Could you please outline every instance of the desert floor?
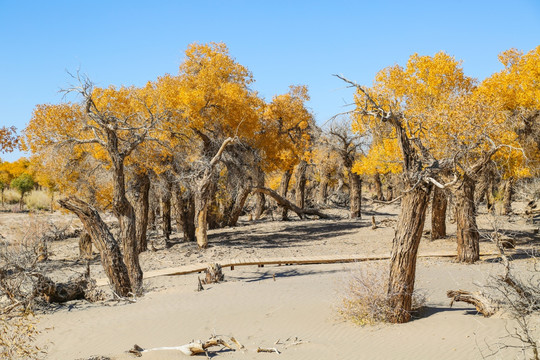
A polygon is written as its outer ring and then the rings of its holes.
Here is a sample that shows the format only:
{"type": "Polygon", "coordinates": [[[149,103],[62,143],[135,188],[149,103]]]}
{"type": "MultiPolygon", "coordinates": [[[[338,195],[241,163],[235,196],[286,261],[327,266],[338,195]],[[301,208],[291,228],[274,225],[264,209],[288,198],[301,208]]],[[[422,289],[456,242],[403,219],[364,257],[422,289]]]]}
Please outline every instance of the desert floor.
{"type": "MultiPolygon", "coordinates": [[[[47,359],[87,359],[98,355],[116,359],[135,358],[126,352],[135,344],[145,348],[183,345],[197,339],[207,340],[212,334],[234,336],[247,350],[213,352],[210,357],[229,359],[479,359],[493,353],[492,359],[523,359],[520,348],[503,348],[518,343],[507,336],[516,323],[503,312],[485,319],[467,304],[457,303],[450,307],[446,292],[451,289],[479,290],[504,270],[497,256],[486,256],[474,265],[456,264],[449,258],[422,258],[418,259],[416,288],[426,295],[426,308],[409,323],[400,325],[358,326],[341,318],[338,310],[347,280],[356,272],[372,272],[387,276],[388,261],[375,261],[343,264],[243,267],[224,268],[225,282],[206,286],[204,291],[197,292],[198,274],[158,277],[145,280],[145,295],[132,302],[110,300],[94,303],[82,301],[70,302],[38,314],[40,334],[37,345],[47,348],[47,359]],[[257,347],[276,348],[282,353],[256,353],[257,347]]],[[[346,220],[346,210],[327,209],[335,218],[331,220],[295,220],[280,222],[267,219],[256,222],[242,221],[237,227],[210,231],[210,248],[200,252],[195,244],[182,242],[180,233],[173,236],[174,246],[165,250],[161,237],[154,233],[152,237],[156,250],[141,254],[143,271],[207,262],[225,262],[231,259],[360,254],[389,254],[399,206],[366,206],[362,220],[346,220]],[[379,228],[371,230],[371,216],[375,216],[379,228]]],[[[14,214],[2,212],[0,216],[0,233],[4,239],[21,239],[52,224],[67,231],[80,227],[78,220],[67,214],[14,214]]],[[[481,212],[478,221],[482,235],[489,234],[495,226],[515,238],[520,254],[539,246],[540,239],[533,226],[519,216],[495,217],[481,212]]],[[[77,238],[49,243],[50,259],[47,264],[51,276],[59,281],[84,270],[84,263],[79,260],[77,238]]],[[[419,254],[456,252],[455,225],[449,223],[447,239],[432,241],[425,235],[420,246],[419,254]]],[[[188,357],[176,351],[143,352],[142,359],[183,359],[188,357]]],[[[532,268],[535,258],[521,254],[511,263],[519,270],[532,268]]],[[[497,248],[484,236],[480,244],[482,253],[495,253],[497,248]]],[[[104,278],[97,255],[91,266],[92,277],[104,278]]],[[[514,209],[518,214],[524,204],[515,204],[514,209]]],[[[430,229],[428,216],[426,230],[430,229]]]]}

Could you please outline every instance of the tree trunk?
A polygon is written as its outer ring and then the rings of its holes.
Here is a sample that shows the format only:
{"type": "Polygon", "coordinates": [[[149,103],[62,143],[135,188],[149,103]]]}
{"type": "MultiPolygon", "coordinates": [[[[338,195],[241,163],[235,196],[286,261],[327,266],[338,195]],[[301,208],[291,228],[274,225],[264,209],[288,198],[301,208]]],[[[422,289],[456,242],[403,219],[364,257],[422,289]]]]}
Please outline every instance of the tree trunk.
{"type": "Polygon", "coordinates": [[[377,171],[374,176],[374,181],[375,189],[376,193],[375,200],[383,201],[385,200],[384,197],[382,189],[382,184],[381,180],[380,175],[377,171]]]}
{"type": "Polygon", "coordinates": [[[91,238],[87,231],[82,231],[79,238],[79,258],[82,259],[88,260],[93,258],[92,249],[92,243],[91,238]]]}
{"type": "Polygon", "coordinates": [[[73,197],[58,201],[61,206],[71,211],[77,215],[83,224],[86,230],[91,237],[93,242],[100,253],[101,262],[105,272],[115,292],[121,296],[128,296],[132,290],[127,268],[118,244],[101,218],[98,212],[94,207],[79,199],[73,197]]]}
{"type": "Polygon", "coordinates": [[[417,252],[424,226],[427,206],[428,206],[430,189],[419,186],[405,194],[402,200],[402,208],[397,222],[391,257],[391,265],[388,290],[388,296],[390,300],[390,305],[393,310],[391,321],[397,323],[404,323],[410,320],[412,305],[412,297],[414,290],[417,252]]]}
{"type": "Polygon", "coordinates": [[[178,223],[181,225],[183,233],[184,241],[191,242],[196,241],[195,230],[195,205],[194,198],[191,193],[187,191],[182,193],[179,189],[177,195],[178,212],[179,216],[178,223]]]}
{"type": "Polygon", "coordinates": [[[512,213],[512,199],[514,192],[514,190],[515,178],[511,177],[506,181],[504,189],[503,206],[503,215],[508,215],[512,213]]]}
{"type": "Polygon", "coordinates": [[[473,263],[479,259],[479,235],[476,220],[476,215],[474,197],[475,181],[465,174],[462,185],[457,189],[456,194],[455,213],[457,225],[457,261],[467,263],[473,263]]]}
{"type": "Polygon", "coordinates": [[[394,193],[393,188],[391,184],[388,184],[387,186],[387,190],[386,201],[392,201],[394,198],[394,193]]]}
{"type": "Polygon", "coordinates": [[[172,232],[171,206],[171,190],[172,184],[166,179],[164,179],[165,183],[164,184],[164,188],[161,199],[162,225],[162,230],[165,240],[167,248],[169,246],[170,236],[172,232]]]}
{"type": "Polygon", "coordinates": [[[232,208],[231,214],[229,218],[228,225],[232,227],[236,225],[240,216],[242,212],[246,201],[251,191],[251,187],[247,186],[243,186],[237,194],[233,209],[232,208]]]}
{"type": "Polygon", "coordinates": [[[122,244],[125,265],[126,265],[133,293],[137,295],[141,294],[142,290],[142,285],[143,275],[139,261],[139,254],[137,250],[136,221],[134,208],[128,200],[126,194],[124,164],[124,158],[117,154],[111,153],[111,158],[113,166],[113,200],[112,205],[113,211],[118,220],[120,229],[120,237],[122,244]]]}
{"type": "Polygon", "coordinates": [[[321,205],[327,205],[328,191],[329,178],[328,174],[323,174],[319,185],[318,199],[318,203],[321,205]]]}
{"type": "Polygon", "coordinates": [[[432,205],[431,228],[431,240],[441,239],[446,237],[446,218],[447,202],[447,198],[446,194],[444,190],[434,186],[433,191],[432,205]]]}
{"type": "Polygon", "coordinates": [[[349,168],[349,180],[350,202],[350,218],[361,218],[361,206],[362,188],[361,190],[362,185],[362,181],[359,175],[353,172],[349,168]]]}
{"type": "MultiPolygon", "coordinates": [[[[280,184],[279,191],[279,195],[284,198],[286,199],[290,180],[291,178],[291,172],[292,171],[288,170],[283,173],[280,184]]],[[[281,210],[281,217],[283,221],[288,220],[288,210],[286,207],[282,207],[281,210]]]]}
{"type": "Polygon", "coordinates": [[[308,166],[306,161],[302,160],[298,165],[296,171],[296,191],[295,195],[296,199],[296,204],[298,207],[303,209],[305,205],[305,194],[306,176],[307,166],[308,166]]]}
{"type": "Polygon", "coordinates": [[[217,180],[217,176],[209,174],[199,183],[199,188],[195,195],[195,215],[196,237],[199,248],[204,249],[208,247],[208,240],[207,236],[208,224],[208,209],[215,191],[215,187],[217,180]]]}
{"type": "Polygon", "coordinates": [[[134,180],[131,187],[133,196],[136,222],[137,253],[141,253],[147,250],[147,231],[149,219],[149,201],[150,179],[147,173],[136,173],[134,176],[134,180]]]}

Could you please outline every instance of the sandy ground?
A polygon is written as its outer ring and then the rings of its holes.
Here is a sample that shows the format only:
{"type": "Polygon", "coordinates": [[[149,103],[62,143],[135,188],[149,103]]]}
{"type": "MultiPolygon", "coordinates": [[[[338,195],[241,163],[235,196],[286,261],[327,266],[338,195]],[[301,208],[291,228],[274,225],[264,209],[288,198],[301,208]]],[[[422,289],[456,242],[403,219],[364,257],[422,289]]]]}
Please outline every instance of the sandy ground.
{"type": "MultiPolygon", "coordinates": [[[[343,320],[337,311],[344,283],[351,273],[363,269],[378,269],[385,277],[389,263],[383,261],[348,264],[290,266],[238,267],[233,271],[225,269],[226,282],[207,286],[204,291],[197,292],[197,274],[145,279],[146,294],[134,303],[108,301],[91,304],[81,301],[69,303],[39,316],[39,345],[48,347],[48,359],[87,359],[93,355],[101,355],[116,359],[129,359],[134,357],[124,352],[136,344],[146,348],[183,345],[195,339],[207,340],[212,334],[234,336],[247,347],[246,351],[221,351],[214,354],[214,358],[235,359],[409,359],[479,359],[497,349],[500,343],[509,343],[505,337],[515,324],[503,313],[487,319],[477,314],[472,307],[460,303],[451,308],[445,292],[450,289],[473,290],[483,286],[489,277],[499,273],[503,267],[494,258],[486,258],[474,265],[454,264],[451,259],[422,259],[418,261],[416,287],[427,295],[426,309],[410,323],[399,325],[383,325],[360,327],[343,320]],[[282,355],[256,353],[257,347],[277,347],[282,355]]],[[[335,209],[326,211],[335,215],[337,219],[281,222],[263,221],[255,223],[245,220],[237,227],[210,231],[210,249],[200,252],[194,244],[182,243],[179,234],[172,238],[176,245],[166,250],[159,236],[153,235],[157,251],[142,253],[141,262],[144,271],[181,265],[238,258],[351,254],[378,254],[390,251],[399,206],[386,206],[375,209],[365,208],[364,219],[355,221],[341,218],[345,211],[335,209]],[[380,228],[371,230],[371,215],[375,216],[380,228]]],[[[26,233],[22,229],[52,222],[73,229],[80,226],[77,219],[59,213],[35,215],[0,213],[0,233],[6,241],[26,233]]],[[[495,219],[484,214],[478,220],[483,233],[489,233],[494,224],[517,239],[519,248],[525,249],[537,245],[540,240],[534,233],[534,227],[518,216],[495,219]]],[[[77,238],[50,242],[51,259],[47,265],[52,276],[59,279],[82,269],[83,265],[77,258],[77,238]]],[[[455,251],[455,225],[449,224],[449,238],[431,242],[427,236],[421,241],[420,252],[455,251]]],[[[143,359],[183,359],[188,357],[176,351],[157,351],[143,354],[143,359]]],[[[500,349],[492,359],[522,359],[519,349],[500,349]]],[[[92,264],[92,275],[97,278],[104,276],[97,258],[92,264]]],[[[481,243],[481,252],[495,251],[493,244],[484,239],[481,243]]],[[[515,261],[516,267],[525,268],[533,263],[527,257],[515,261]]]]}

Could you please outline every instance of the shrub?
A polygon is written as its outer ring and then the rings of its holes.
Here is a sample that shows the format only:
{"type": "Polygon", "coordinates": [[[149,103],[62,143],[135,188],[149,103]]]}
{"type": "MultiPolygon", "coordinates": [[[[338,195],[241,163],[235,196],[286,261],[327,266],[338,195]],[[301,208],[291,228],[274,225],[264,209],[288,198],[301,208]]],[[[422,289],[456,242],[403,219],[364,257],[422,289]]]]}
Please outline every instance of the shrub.
{"type": "Polygon", "coordinates": [[[20,202],[21,197],[20,193],[13,189],[8,189],[4,191],[4,201],[9,204],[16,204],[20,202]]]}
{"type": "Polygon", "coordinates": [[[31,191],[25,198],[24,202],[29,209],[38,210],[45,210],[50,209],[51,203],[50,196],[46,191],[38,190],[31,191]]]}
{"type": "MultiPolygon", "coordinates": [[[[391,317],[393,310],[390,304],[390,298],[388,294],[388,270],[386,266],[377,265],[379,266],[370,266],[368,270],[359,268],[351,272],[345,280],[343,286],[344,286],[338,311],[343,318],[361,326],[390,322],[391,317]]],[[[413,295],[413,311],[419,310],[425,304],[425,299],[417,290],[413,295]]]]}

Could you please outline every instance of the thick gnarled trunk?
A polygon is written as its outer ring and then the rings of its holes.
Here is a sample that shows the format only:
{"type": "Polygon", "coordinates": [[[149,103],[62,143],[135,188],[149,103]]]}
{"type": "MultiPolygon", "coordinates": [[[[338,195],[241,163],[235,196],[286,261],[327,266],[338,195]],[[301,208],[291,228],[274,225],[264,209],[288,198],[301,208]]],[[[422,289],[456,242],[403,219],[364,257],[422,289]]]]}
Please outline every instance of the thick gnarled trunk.
{"type": "Polygon", "coordinates": [[[388,289],[388,295],[393,313],[391,317],[391,321],[397,323],[404,323],[410,321],[412,306],[412,299],[414,288],[417,253],[424,226],[426,212],[429,201],[429,195],[430,189],[419,186],[403,195],[401,211],[396,227],[391,256],[391,264],[388,289]]]}
{"type": "Polygon", "coordinates": [[[433,191],[431,221],[431,240],[441,239],[446,237],[446,222],[447,200],[447,196],[444,190],[434,186],[433,191]]]}
{"type": "Polygon", "coordinates": [[[479,235],[476,220],[475,200],[474,196],[475,184],[475,180],[465,174],[461,186],[455,191],[455,214],[457,226],[457,261],[467,263],[473,263],[479,259],[479,235]]]}
{"type": "Polygon", "coordinates": [[[93,243],[100,253],[101,261],[104,270],[115,292],[121,296],[128,296],[132,291],[128,270],[124,261],[119,245],[110,232],[106,224],[104,223],[96,209],[82,200],[75,198],[70,198],[57,201],[61,206],[74,213],[78,216],[91,238],[93,243]]]}

